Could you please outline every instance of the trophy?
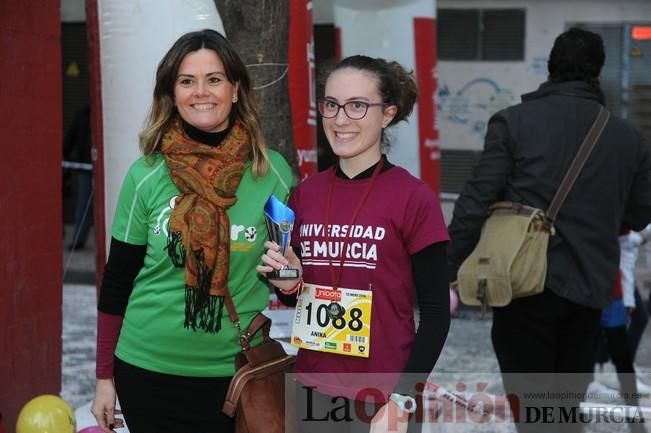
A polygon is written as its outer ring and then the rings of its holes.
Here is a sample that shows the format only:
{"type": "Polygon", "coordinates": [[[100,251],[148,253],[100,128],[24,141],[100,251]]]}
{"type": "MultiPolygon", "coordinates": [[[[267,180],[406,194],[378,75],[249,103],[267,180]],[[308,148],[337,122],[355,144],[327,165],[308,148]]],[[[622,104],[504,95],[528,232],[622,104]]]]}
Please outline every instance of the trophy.
{"type": "MultiPolygon", "coordinates": [[[[264,214],[267,228],[270,240],[271,240],[279,245],[281,254],[285,257],[288,246],[289,248],[294,219],[294,214],[293,210],[284,204],[273,195],[271,195],[264,206],[264,214]]],[[[282,267],[284,268],[267,273],[267,279],[297,279],[299,275],[298,269],[294,269],[287,266],[282,267]]]]}

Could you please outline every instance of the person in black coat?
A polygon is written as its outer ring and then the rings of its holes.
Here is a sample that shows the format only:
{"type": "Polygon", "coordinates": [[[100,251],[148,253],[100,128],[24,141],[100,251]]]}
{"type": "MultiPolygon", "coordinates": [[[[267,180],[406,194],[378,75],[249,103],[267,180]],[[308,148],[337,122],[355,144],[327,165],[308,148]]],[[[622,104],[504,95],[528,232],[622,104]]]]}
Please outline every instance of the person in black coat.
{"type": "Polygon", "coordinates": [[[93,224],[92,203],[93,181],[91,151],[92,145],[92,137],[90,123],[90,107],[87,105],[78,112],[64,140],[63,154],[66,164],[75,174],[75,207],[74,214],[75,226],[71,244],[66,247],[70,250],[84,248],[91,228],[93,224]]]}
{"type": "MultiPolygon", "coordinates": [[[[641,231],[651,220],[651,155],[649,144],[637,130],[622,119],[612,115],[554,222],[556,234],[550,238],[545,289],[542,294],[513,300],[508,306],[493,309],[492,341],[511,403],[520,403],[518,431],[550,431],[550,424],[531,423],[540,407],[527,410],[526,404],[552,406],[554,423],[562,431],[579,431],[581,423],[566,422],[558,423],[560,409],[575,409],[591,378],[594,342],[599,332],[601,309],[610,303],[619,254],[618,233],[622,227],[641,231]],[[546,391],[558,400],[527,401],[522,394],[535,390],[546,391]]],[[[598,78],[606,57],[600,35],[573,27],[557,37],[548,60],[549,78],[536,91],[523,95],[521,103],[494,114],[489,121],[484,149],[478,164],[455,204],[453,218],[448,228],[452,240],[448,250],[450,280],[455,281],[458,268],[476,245],[490,205],[498,201],[512,201],[546,210],[604,101],[598,78]]]]}

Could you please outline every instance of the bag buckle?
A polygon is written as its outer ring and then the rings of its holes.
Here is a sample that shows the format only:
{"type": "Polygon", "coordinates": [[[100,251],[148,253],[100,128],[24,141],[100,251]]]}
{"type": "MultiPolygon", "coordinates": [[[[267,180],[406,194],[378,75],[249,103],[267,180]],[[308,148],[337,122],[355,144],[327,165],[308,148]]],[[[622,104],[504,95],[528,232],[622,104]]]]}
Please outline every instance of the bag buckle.
{"type": "Polygon", "coordinates": [[[248,350],[250,347],[250,341],[249,341],[251,336],[249,332],[246,332],[242,331],[241,324],[239,320],[232,322],[238,333],[239,338],[239,342],[242,349],[244,351],[248,350]]]}
{"type": "Polygon", "coordinates": [[[554,236],[555,234],[555,229],[553,225],[553,221],[545,215],[544,217],[544,221],[543,225],[546,230],[550,235],[550,236],[554,236]]]}

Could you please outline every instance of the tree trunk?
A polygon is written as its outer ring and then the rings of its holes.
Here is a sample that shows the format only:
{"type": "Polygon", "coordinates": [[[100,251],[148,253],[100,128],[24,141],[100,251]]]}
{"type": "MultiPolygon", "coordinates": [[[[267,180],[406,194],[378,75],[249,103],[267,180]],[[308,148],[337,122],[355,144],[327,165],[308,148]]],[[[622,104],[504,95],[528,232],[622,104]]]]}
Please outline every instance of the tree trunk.
{"type": "Polygon", "coordinates": [[[249,71],[257,100],[259,104],[262,121],[262,130],[268,146],[280,152],[297,174],[298,172],[298,163],[292,127],[288,85],[288,60],[289,8],[289,0],[214,0],[224,25],[226,36],[238,52],[249,71]]]}

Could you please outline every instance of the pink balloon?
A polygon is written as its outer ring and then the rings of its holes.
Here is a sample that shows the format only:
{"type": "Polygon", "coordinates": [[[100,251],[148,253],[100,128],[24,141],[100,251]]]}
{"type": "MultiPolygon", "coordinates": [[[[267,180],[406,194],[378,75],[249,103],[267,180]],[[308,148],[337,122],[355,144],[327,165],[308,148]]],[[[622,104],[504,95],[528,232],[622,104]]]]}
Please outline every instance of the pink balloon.
{"type": "Polygon", "coordinates": [[[449,290],[450,294],[450,313],[452,316],[456,312],[459,302],[458,296],[456,291],[452,289],[449,290]]]}
{"type": "Polygon", "coordinates": [[[95,425],[96,426],[90,426],[86,427],[81,430],[78,431],[78,433],[103,433],[99,426],[95,425]]]}

